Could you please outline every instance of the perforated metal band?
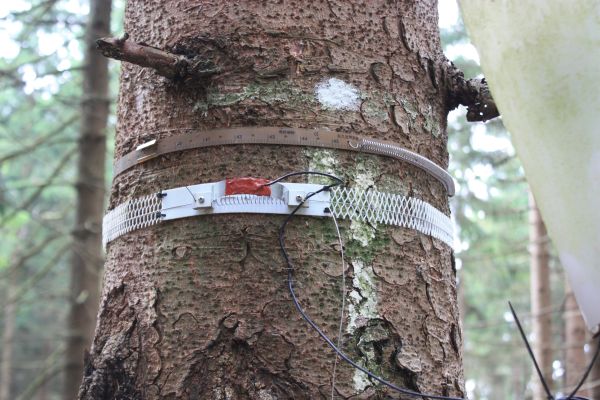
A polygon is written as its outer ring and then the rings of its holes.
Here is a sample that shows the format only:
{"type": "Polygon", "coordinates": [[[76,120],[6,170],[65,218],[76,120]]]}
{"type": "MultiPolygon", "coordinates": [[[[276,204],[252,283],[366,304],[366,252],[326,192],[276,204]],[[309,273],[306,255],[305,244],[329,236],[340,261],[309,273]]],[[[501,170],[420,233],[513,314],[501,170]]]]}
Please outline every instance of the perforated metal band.
{"type": "MultiPolygon", "coordinates": [[[[260,196],[244,194],[236,195],[225,195],[225,181],[164,190],[159,193],[130,200],[118,206],[106,214],[103,223],[103,241],[104,247],[113,240],[131,231],[151,226],[167,220],[213,214],[244,213],[279,214],[288,214],[309,194],[317,191],[324,186],[315,184],[277,183],[271,186],[271,196],[260,196]]],[[[397,194],[336,187],[327,192],[322,192],[308,199],[298,211],[297,215],[324,217],[334,215],[338,218],[397,226],[413,229],[442,241],[452,248],[453,242],[453,226],[450,218],[425,201],[397,194]]]]}
{"type": "Polygon", "coordinates": [[[439,239],[451,247],[453,246],[453,225],[450,218],[425,201],[418,199],[390,193],[343,188],[333,188],[331,195],[331,209],[336,218],[355,220],[410,228],[439,239]]]}
{"type": "Polygon", "coordinates": [[[422,169],[440,181],[450,197],[454,195],[455,191],[454,181],[448,172],[427,158],[406,149],[394,143],[367,138],[352,134],[326,130],[280,127],[240,127],[236,128],[218,129],[203,131],[183,128],[176,130],[181,133],[160,139],[152,139],[140,145],[135,149],[117,160],[114,165],[114,172],[115,176],[138,164],[162,155],[178,151],[215,146],[226,145],[255,144],[303,146],[329,148],[380,155],[404,161],[422,169]]]}
{"type": "Polygon", "coordinates": [[[103,222],[103,227],[102,234],[104,247],[109,242],[129,232],[156,224],[162,221],[161,213],[162,199],[154,194],[127,201],[119,205],[105,215],[103,222]]]}

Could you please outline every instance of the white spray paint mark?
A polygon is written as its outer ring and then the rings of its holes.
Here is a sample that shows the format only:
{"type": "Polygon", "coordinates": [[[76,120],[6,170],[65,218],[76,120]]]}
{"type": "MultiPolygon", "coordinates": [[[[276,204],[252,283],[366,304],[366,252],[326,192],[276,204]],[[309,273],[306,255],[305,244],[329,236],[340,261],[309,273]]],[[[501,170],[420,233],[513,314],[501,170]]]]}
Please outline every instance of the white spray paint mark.
{"type": "Polygon", "coordinates": [[[316,86],[315,90],[318,101],[326,108],[336,110],[355,111],[359,109],[360,101],[359,92],[357,88],[337,78],[330,78],[321,82],[316,86]]]}

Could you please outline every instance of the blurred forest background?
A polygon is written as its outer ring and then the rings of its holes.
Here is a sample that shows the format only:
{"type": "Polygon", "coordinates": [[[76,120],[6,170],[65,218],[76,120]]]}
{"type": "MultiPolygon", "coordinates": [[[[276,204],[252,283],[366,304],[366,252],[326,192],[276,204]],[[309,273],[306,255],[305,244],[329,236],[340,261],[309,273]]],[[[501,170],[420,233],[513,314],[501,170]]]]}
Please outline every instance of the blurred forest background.
{"type": "MultiPolygon", "coordinates": [[[[84,37],[89,9],[88,0],[13,0],[0,3],[0,236],[0,399],[63,399],[66,341],[74,334],[68,330],[67,315],[70,307],[86,297],[85,291],[75,296],[70,292],[69,250],[74,233],[77,174],[77,149],[83,99],[84,37]]],[[[533,397],[532,365],[508,309],[507,301],[512,300],[528,333],[541,321],[546,323],[548,359],[545,363],[555,392],[564,392],[583,371],[589,351],[585,328],[566,286],[564,275],[557,258],[550,249],[543,290],[551,297],[533,310],[530,285],[531,253],[548,247],[546,237],[530,237],[528,187],[521,167],[500,120],[475,124],[467,123],[464,109],[450,113],[448,132],[451,158],[450,171],[459,184],[457,194],[451,201],[458,232],[456,260],[460,285],[460,301],[463,317],[466,386],[470,399],[524,399],[533,397]]],[[[446,55],[470,78],[480,74],[477,53],[469,43],[454,0],[440,0],[440,29],[446,55]]],[[[110,185],[117,88],[119,64],[110,62],[110,91],[111,111],[107,141],[106,186],[110,185]]],[[[113,0],[112,31],[116,37],[121,35],[124,0],[113,0]]],[[[600,378],[597,374],[588,380],[586,393],[591,398],[600,378]]]]}

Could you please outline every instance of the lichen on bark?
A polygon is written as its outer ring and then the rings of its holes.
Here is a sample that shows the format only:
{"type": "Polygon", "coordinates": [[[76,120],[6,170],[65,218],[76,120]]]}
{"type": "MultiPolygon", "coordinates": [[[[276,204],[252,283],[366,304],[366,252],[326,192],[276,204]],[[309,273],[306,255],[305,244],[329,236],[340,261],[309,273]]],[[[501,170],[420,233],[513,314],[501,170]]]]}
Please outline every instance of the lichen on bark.
{"type": "MultiPolygon", "coordinates": [[[[374,1],[359,7],[342,1],[281,3],[235,1],[192,5],[183,0],[129,0],[126,12],[126,30],[133,40],[172,50],[192,58],[206,45],[227,60],[229,73],[207,78],[201,84],[167,79],[150,70],[124,63],[121,79],[116,158],[133,149],[151,131],[157,140],[190,128],[205,130],[219,127],[278,126],[330,129],[394,142],[446,166],[445,100],[436,63],[442,60],[434,1],[374,1]],[[325,108],[314,88],[333,77],[356,89],[360,107],[325,108]],[[427,131],[423,105],[433,122],[441,128],[437,137],[427,131]]],[[[287,269],[280,255],[277,238],[282,216],[232,214],[171,221],[124,235],[108,245],[102,310],[80,399],[126,398],[159,399],[181,398],[306,399],[330,396],[334,354],[296,312],[286,290],[287,269]]],[[[346,287],[350,309],[344,324],[344,351],[394,383],[425,392],[462,395],[461,349],[449,333],[458,325],[454,276],[449,247],[430,238],[426,247],[417,231],[340,220],[348,264],[346,287]]],[[[168,188],[243,176],[273,178],[292,171],[312,169],[339,174],[349,186],[417,196],[447,213],[449,203],[440,183],[416,167],[384,157],[335,150],[279,146],[244,145],[204,148],[158,157],[118,175],[112,184],[111,208],[127,199],[168,188]]],[[[297,294],[304,309],[331,338],[337,335],[341,302],[339,247],[332,220],[300,217],[292,219],[285,236],[294,267],[297,294]]],[[[349,365],[338,366],[335,390],[339,397],[384,398],[392,393],[362,378],[349,365]]]]}
{"type": "Polygon", "coordinates": [[[224,92],[213,89],[209,89],[205,97],[195,104],[194,109],[205,114],[209,108],[228,107],[234,106],[246,100],[258,101],[270,104],[285,104],[286,107],[314,107],[315,102],[311,95],[303,92],[289,81],[283,80],[279,80],[271,82],[251,82],[246,86],[242,87],[240,91],[224,92]]]}

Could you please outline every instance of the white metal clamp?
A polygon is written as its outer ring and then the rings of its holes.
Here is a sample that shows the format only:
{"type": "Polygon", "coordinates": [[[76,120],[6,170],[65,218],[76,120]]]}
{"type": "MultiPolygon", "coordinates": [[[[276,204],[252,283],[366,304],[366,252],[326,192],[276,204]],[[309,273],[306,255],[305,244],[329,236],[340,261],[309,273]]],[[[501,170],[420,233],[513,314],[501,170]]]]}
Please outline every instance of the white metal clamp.
{"type": "MultiPolygon", "coordinates": [[[[201,184],[161,191],[162,203],[160,211],[163,220],[167,220],[211,214],[238,213],[289,214],[308,194],[318,191],[324,185],[312,184],[286,183],[275,183],[269,187],[271,192],[269,196],[249,194],[240,194],[226,195],[227,181],[201,184]]],[[[306,201],[297,214],[308,216],[325,216],[329,215],[327,210],[330,205],[330,194],[326,191],[317,194],[306,201]]]]}
{"type": "MultiPolygon", "coordinates": [[[[245,213],[276,214],[288,214],[310,194],[318,191],[324,187],[318,184],[288,183],[279,182],[268,186],[262,185],[256,186],[253,190],[243,191],[230,190],[230,180],[181,187],[165,190],[153,195],[149,195],[127,201],[107,213],[103,221],[103,246],[122,235],[134,230],[147,227],[168,220],[214,214],[245,213]]],[[[322,191],[307,199],[296,214],[305,216],[326,217],[333,214],[336,218],[399,226],[413,229],[436,238],[453,247],[453,226],[450,218],[423,200],[391,193],[387,193],[371,190],[367,191],[342,187],[335,187],[327,191],[322,191]]]]}

